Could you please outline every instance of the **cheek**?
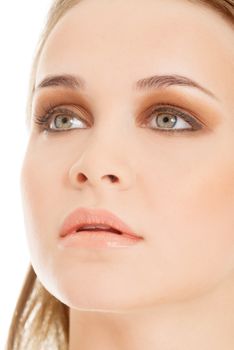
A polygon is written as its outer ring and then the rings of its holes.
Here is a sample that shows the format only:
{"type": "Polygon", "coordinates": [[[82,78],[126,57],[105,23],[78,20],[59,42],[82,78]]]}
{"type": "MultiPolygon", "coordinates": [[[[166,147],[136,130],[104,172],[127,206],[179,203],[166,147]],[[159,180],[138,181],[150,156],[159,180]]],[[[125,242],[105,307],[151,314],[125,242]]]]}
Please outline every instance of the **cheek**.
{"type": "Polygon", "coordinates": [[[220,161],[215,168],[210,165],[207,171],[194,186],[191,214],[187,213],[188,219],[192,219],[192,212],[195,212],[194,219],[195,223],[197,218],[197,222],[196,226],[204,234],[200,235],[201,242],[204,242],[204,250],[206,249],[210,255],[217,265],[220,259],[220,264],[224,261],[230,262],[230,268],[233,268],[234,252],[234,179],[233,165],[230,160],[228,162],[220,161]]]}
{"type": "MultiPolygon", "coordinates": [[[[213,139],[211,143],[194,141],[194,144],[187,142],[170,146],[166,148],[164,154],[145,164],[140,181],[142,185],[141,191],[145,193],[145,202],[148,212],[154,212],[154,222],[157,218],[156,224],[160,223],[169,227],[179,235],[179,226],[183,231],[188,229],[210,227],[207,233],[208,235],[214,230],[224,232],[227,227],[230,235],[233,228],[234,192],[234,158],[229,149],[233,149],[233,145],[222,144],[213,139]]],[[[220,138],[222,141],[225,137],[220,138]]]]}
{"type": "Polygon", "coordinates": [[[196,157],[196,153],[191,153],[190,157],[185,153],[182,162],[175,161],[179,158],[175,153],[167,163],[163,159],[154,166],[148,167],[151,171],[145,172],[142,181],[144,188],[145,211],[147,215],[147,220],[143,220],[141,224],[149,241],[149,254],[154,261],[154,274],[160,276],[164,281],[167,277],[171,288],[176,286],[187,286],[211,284],[222,278],[234,268],[234,159],[225,151],[225,157],[217,153],[204,154],[205,146],[202,154],[196,157]]]}
{"type": "Polygon", "coordinates": [[[55,225],[58,221],[55,216],[59,209],[59,205],[61,202],[61,192],[58,191],[58,174],[54,168],[45,156],[42,156],[29,147],[24,159],[21,172],[21,190],[24,213],[26,233],[32,260],[33,262],[38,261],[45,261],[46,253],[53,243],[55,239],[55,225]]]}
{"type": "Polygon", "coordinates": [[[234,160],[228,159],[219,159],[217,155],[217,161],[213,163],[208,161],[206,165],[191,177],[190,182],[191,189],[190,193],[191,201],[191,212],[198,213],[197,220],[202,219],[202,223],[207,223],[217,231],[220,230],[221,235],[225,239],[224,233],[227,228],[230,235],[233,229],[234,195],[234,160]]]}
{"type": "Polygon", "coordinates": [[[60,261],[60,257],[56,248],[56,243],[62,218],[67,210],[69,206],[67,194],[63,189],[62,177],[64,173],[61,171],[64,158],[59,161],[58,153],[53,153],[45,152],[42,146],[38,152],[36,147],[29,147],[22,166],[21,179],[21,186],[24,212],[26,233],[30,256],[31,263],[38,277],[46,288],[53,289],[60,277],[60,271],[57,270],[60,261]],[[54,158],[57,162],[53,163],[54,158]]]}

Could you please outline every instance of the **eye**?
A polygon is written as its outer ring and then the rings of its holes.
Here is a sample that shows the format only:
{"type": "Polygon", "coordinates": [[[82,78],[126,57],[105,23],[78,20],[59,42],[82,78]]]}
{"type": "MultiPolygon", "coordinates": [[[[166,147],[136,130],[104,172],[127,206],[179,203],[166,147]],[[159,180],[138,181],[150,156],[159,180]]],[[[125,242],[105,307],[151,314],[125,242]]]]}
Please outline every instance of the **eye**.
{"type": "MultiPolygon", "coordinates": [[[[155,131],[173,133],[178,132],[195,131],[203,129],[204,125],[196,117],[177,106],[166,103],[160,103],[149,108],[144,114],[145,115],[144,119],[143,126],[149,127],[155,131]]],[[[80,113],[77,113],[65,107],[55,107],[51,106],[47,109],[42,107],[43,111],[40,115],[34,115],[35,123],[39,125],[40,131],[55,132],[60,132],[73,129],[82,128],[87,128],[82,126],[84,124],[82,123],[89,124],[86,119],[78,115],[82,113],[82,108],[75,107],[80,113]]],[[[82,114],[86,114],[84,110],[82,114]]]]}
{"type": "Polygon", "coordinates": [[[202,123],[200,122],[193,116],[189,113],[185,112],[180,108],[168,104],[164,104],[160,103],[162,104],[155,106],[151,107],[147,112],[146,123],[144,122],[143,126],[150,126],[153,130],[157,131],[168,132],[175,132],[196,131],[202,129],[203,127],[202,123]]]}
{"type": "Polygon", "coordinates": [[[49,132],[53,132],[64,131],[72,129],[83,128],[82,125],[83,123],[87,123],[85,120],[72,110],[62,107],[58,108],[52,108],[48,110],[44,110],[44,113],[41,115],[35,115],[35,123],[38,124],[41,131],[44,130],[49,132]]]}

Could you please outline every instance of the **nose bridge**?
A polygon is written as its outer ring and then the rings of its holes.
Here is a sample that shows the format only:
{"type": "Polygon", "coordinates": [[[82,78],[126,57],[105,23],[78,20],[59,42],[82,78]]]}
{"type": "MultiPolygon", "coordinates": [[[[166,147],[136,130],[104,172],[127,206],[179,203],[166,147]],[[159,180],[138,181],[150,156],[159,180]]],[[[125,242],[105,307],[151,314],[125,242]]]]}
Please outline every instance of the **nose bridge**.
{"type": "Polygon", "coordinates": [[[130,185],[133,181],[135,175],[131,160],[132,158],[130,143],[130,132],[128,123],[125,124],[123,120],[123,115],[119,118],[113,111],[96,118],[97,118],[86,140],[82,153],[78,152],[80,158],[76,158],[70,170],[70,177],[73,184],[77,187],[84,186],[84,183],[88,183],[91,185],[109,182],[118,184],[125,187],[130,185]]]}
{"type": "MultiPolygon", "coordinates": [[[[107,127],[109,128],[109,132],[112,132],[112,129],[116,128],[117,132],[119,130],[125,131],[127,127],[129,127],[131,123],[133,118],[131,114],[131,109],[128,105],[128,99],[117,96],[115,99],[109,99],[108,103],[105,103],[105,106],[98,104],[96,108],[96,116],[95,120],[97,128],[103,129],[107,127]]],[[[103,98],[104,102],[106,100],[103,98]]]]}
{"type": "Polygon", "coordinates": [[[107,161],[107,158],[109,158],[109,165],[113,161],[118,159],[122,162],[128,158],[128,149],[130,149],[130,145],[131,133],[129,122],[125,116],[113,111],[104,113],[99,117],[97,116],[95,123],[92,127],[93,129],[87,139],[86,147],[84,149],[83,158],[88,157],[94,158],[98,157],[100,161],[107,161]]]}
{"type": "Polygon", "coordinates": [[[92,152],[96,153],[98,150],[106,152],[106,155],[110,154],[111,157],[121,157],[122,161],[127,155],[127,150],[130,146],[130,140],[133,135],[133,117],[130,110],[127,106],[126,101],[125,102],[119,98],[115,98],[115,100],[109,100],[109,103],[104,106],[98,104],[95,113],[95,119],[93,127],[92,125],[92,130],[87,141],[86,149],[85,153],[92,152]]]}

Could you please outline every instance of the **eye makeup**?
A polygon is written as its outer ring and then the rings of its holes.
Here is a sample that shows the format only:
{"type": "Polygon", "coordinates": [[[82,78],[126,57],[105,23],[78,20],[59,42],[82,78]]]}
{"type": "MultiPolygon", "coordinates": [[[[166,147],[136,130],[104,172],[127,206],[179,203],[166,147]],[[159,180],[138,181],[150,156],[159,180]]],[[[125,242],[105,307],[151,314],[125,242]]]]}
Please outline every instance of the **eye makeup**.
{"type": "MultiPolygon", "coordinates": [[[[210,130],[209,123],[206,123],[207,117],[207,112],[209,109],[205,107],[196,99],[196,113],[191,109],[191,105],[194,106],[193,98],[186,97],[168,91],[163,93],[152,96],[148,96],[136,103],[139,105],[143,104],[143,111],[139,113],[139,107],[132,113],[136,115],[136,120],[146,127],[151,128],[145,124],[147,124],[153,114],[163,116],[164,114],[163,122],[170,121],[174,118],[183,120],[191,127],[174,129],[170,128],[150,127],[155,131],[170,132],[170,133],[175,132],[196,131],[204,129],[210,130]],[[203,107],[204,113],[201,113],[201,104],[203,107]]],[[[61,94],[61,92],[57,93],[49,91],[51,93],[41,97],[36,100],[33,116],[34,123],[38,126],[40,131],[45,130],[49,132],[70,131],[70,128],[61,129],[51,128],[50,123],[54,121],[54,118],[64,116],[64,122],[66,122],[65,118],[73,118],[73,120],[84,122],[89,128],[94,122],[94,116],[90,111],[91,109],[89,104],[87,107],[87,101],[76,95],[61,94]]]]}
{"type": "MultiPolygon", "coordinates": [[[[152,128],[154,131],[171,133],[192,132],[200,130],[204,128],[202,124],[195,117],[191,115],[187,112],[175,106],[166,103],[162,103],[153,106],[148,109],[142,125],[147,128],[152,128]],[[173,124],[172,127],[166,125],[166,128],[162,128],[162,125],[158,125],[161,117],[161,123],[167,123],[172,121],[173,124]],[[187,127],[183,128],[171,128],[179,124],[178,119],[181,124],[181,121],[187,124],[187,127]],[[156,121],[156,126],[149,126],[150,121],[156,121]]],[[[75,111],[69,107],[58,107],[51,105],[46,108],[42,108],[43,110],[42,115],[34,115],[35,122],[39,127],[39,132],[46,131],[50,133],[59,132],[69,131],[76,128],[70,128],[70,126],[77,126],[80,128],[79,122],[89,124],[86,119],[81,115],[82,113],[79,108],[75,111]],[[56,127],[56,119],[60,117],[60,126],[65,122],[65,128],[61,129],[56,127]],[[76,122],[72,125],[71,120],[76,122]]]]}

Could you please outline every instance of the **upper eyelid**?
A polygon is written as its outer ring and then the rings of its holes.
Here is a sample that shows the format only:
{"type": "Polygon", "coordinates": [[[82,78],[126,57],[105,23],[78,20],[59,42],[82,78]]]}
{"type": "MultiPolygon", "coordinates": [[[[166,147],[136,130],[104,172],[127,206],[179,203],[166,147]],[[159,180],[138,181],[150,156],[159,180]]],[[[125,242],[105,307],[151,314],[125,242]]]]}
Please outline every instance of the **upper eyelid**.
{"type": "MultiPolygon", "coordinates": [[[[79,106],[72,104],[66,105],[66,103],[60,104],[54,104],[50,103],[49,105],[43,106],[42,104],[41,110],[43,111],[39,112],[34,112],[33,115],[34,119],[43,119],[49,121],[50,118],[52,117],[53,113],[57,113],[60,111],[64,110],[75,116],[78,112],[78,114],[84,113],[87,117],[89,114],[85,109],[85,108],[80,105],[79,106]],[[76,110],[76,112],[71,109],[71,107],[75,108],[76,110]]],[[[83,121],[84,119],[79,114],[79,116],[83,121]]],[[[40,107],[37,109],[40,110],[40,107]]]]}
{"type": "Polygon", "coordinates": [[[156,110],[161,107],[161,106],[172,110],[173,111],[177,110],[182,117],[185,115],[189,115],[193,118],[197,119],[202,125],[203,123],[200,119],[198,115],[195,115],[195,113],[189,109],[187,108],[183,108],[178,105],[174,104],[175,103],[165,102],[161,102],[163,103],[153,104],[147,108],[147,110],[142,113],[144,114],[153,113],[155,108],[156,110]]]}
{"type": "MultiPolygon", "coordinates": [[[[77,108],[79,113],[80,112],[85,114],[85,115],[93,118],[93,114],[86,110],[86,108],[81,105],[69,104],[64,103],[62,104],[56,104],[48,103],[50,104],[46,104],[46,106],[42,107],[43,112],[39,113],[34,112],[34,116],[39,117],[48,117],[53,113],[59,112],[59,110],[64,109],[67,111],[69,111],[75,115],[77,112],[77,108]],[[74,110],[69,108],[72,107],[76,109],[75,113],[74,110]]],[[[173,111],[176,109],[181,115],[182,116],[186,114],[190,114],[193,118],[197,119],[202,123],[203,123],[200,119],[198,115],[195,115],[195,113],[189,109],[187,108],[180,107],[180,106],[170,102],[159,102],[157,103],[155,102],[138,114],[143,115],[145,115],[144,116],[150,113],[152,113],[156,110],[161,107],[164,107],[172,110],[173,111]]]]}

